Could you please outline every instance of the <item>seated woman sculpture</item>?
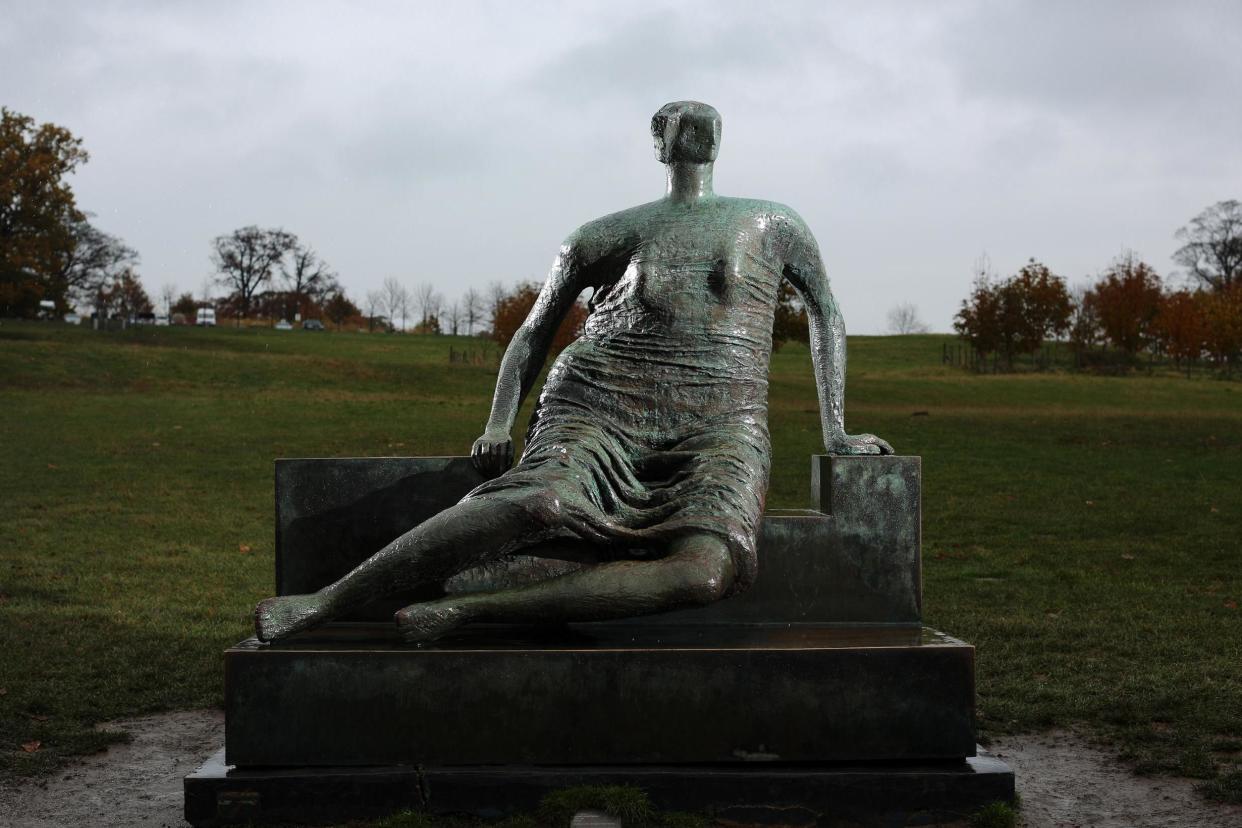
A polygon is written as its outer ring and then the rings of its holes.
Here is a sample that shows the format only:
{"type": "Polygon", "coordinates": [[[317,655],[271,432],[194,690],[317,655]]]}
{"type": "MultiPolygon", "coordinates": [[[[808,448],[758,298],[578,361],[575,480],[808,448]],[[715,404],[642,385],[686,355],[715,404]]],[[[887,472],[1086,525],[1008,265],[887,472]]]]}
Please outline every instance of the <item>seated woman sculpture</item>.
{"type": "Polygon", "coordinates": [[[795,211],[773,202],[720,197],[711,188],[722,123],[714,108],[698,102],[676,102],[662,107],[651,120],[657,156],[668,167],[665,198],[589,222],[564,242],[535,305],[502,357],[490,419],[471,452],[476,467],[494,476],[456,504],[402,535],[336,582],[313,594],[268,598],[255,609],[257,636],[266,641],[288,636],[376,599],[422,585],[472,579],[501,588],[459,592],[401,609],[394,620],[407,641],[426,642],[470,621],[591,621],[655,613],[707,604],[746,588],[757,575],[756,536],[767,489],[771,450],[767,422],[767,379],[775,309],[783,278],[792,283],[806,306],[825,448],[832,454],[892,453],[890,445],[873,435],[846,435],[843,420],[845,333],[813,236],[795,211]],[[579,294],[593,288],[584,333],[555,359],[533,415],[523,456],[514,468],[510,433],[521,404],[539,373],[558,325],[579,294]]]}

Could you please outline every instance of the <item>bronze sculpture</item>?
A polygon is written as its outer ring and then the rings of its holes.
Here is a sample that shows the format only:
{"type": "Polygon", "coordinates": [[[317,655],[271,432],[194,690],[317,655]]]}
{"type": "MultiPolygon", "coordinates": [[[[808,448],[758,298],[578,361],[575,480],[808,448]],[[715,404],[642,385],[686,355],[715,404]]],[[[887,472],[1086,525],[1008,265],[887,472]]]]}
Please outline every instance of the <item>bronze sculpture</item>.
{"type": "Polygon", "coordinates": [[[395,615],[400,632],[411,643],[432,640],[468,621],[591,621],[654,613],[710,603],[746,587],[756,575],[755,537],[766,493],[770,454],[767,420],[767,378],[773,317],[782,277],[800,293],[807,309],[825,447],[830,454],[893,453],[889,444],[873,435],[846,435],[843,420],[845,334],[813,236],[796,212],[778,203],[715,196],[712,173],[722,122],[714,108],[698,102],[676,102],[662,107],[651,120],[657,158],[668,167],[665,198],[589,222],[566,239],[531,313],[503,356],[488,426],[471,451],[476,467],[496,476],[444,511],[398,538],[339,580],[314,594],[270,597],[255,608],[256,635],[265,642],[308,628],[376,598],[428,583],[447,584],[449,596],[407,607],[395,615]],[[594,289],[584,334],[554,361],[532,418],[524,454],[515,468],[510,433],[522,401],[538,376],[558,323],[579,294],[594,289]]]}

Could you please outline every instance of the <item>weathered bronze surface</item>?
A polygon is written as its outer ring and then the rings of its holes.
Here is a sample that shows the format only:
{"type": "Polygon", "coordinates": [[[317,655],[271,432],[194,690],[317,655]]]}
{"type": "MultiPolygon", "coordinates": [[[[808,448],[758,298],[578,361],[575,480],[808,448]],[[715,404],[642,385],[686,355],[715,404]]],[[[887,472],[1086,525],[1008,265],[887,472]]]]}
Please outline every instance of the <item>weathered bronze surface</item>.
{"type": "MultiPolygon", "coordinates": [[[[811,494],[816,509],[768,511],[760,518],[756,551],[763,564],[758,578],[747,591],[709,606],[626,619],[629,624],[765,624],[886,623],[918,625],[921,621],[920,556],[920,460],[917,456],[813,456],[811,469],[833,485],[811,494]]],[[[340,578],[368,557],[371,551],[457,502],[481,481],[468,457],[283,459],[276,461],[276,593],[284,594],[310,593],[340,578]]],[[[544,561],[518,554],[504,562],[461,572],[442,585],[426,585],[411,593],[395,594],[338,616],[337,621],[390,621],[394,612],[407,604],[455,592],[511,586],[519,577],[542,578],[544,561]]]]}
{"type": "Polygon", "coordinates": [[[843,420],[845,334],[815,240],[797,213],[778,203],[715,196],[711,178],[720,140],[721,118],[711,106],[680,101],[661,108],[651,120],[657,158],[668,167],[664,198],[587,223],[564,242],[535,306],[503,356],[490,421],[471,452],[478,468],[493,477],[456,504],[397,538],[345,576],[315,593],[272,597],[256,607],[256,632],[262,641],[283,638],[387,594],[443,583],[461,572],[488,565],[504,568],[514,555],[540,560],[544,577],[520,586],[414,603],[395,615],[406,641],[430,641],[467,622],[494,620],[607,620],[708,604],[747,587],[757,574],[756,535],[768,483],[767,377],[774,312],[782,280],[789,280],[806,304],[825,446],[829,454],[892,453],[887,443],[872,435],[846,435],[843,420]],[[521,460],[513,470],[511,430],[523,399],[539,373],[558,324],[578,295],[593,290],[584,334],[556,359],[543,388],[521,460]]]}

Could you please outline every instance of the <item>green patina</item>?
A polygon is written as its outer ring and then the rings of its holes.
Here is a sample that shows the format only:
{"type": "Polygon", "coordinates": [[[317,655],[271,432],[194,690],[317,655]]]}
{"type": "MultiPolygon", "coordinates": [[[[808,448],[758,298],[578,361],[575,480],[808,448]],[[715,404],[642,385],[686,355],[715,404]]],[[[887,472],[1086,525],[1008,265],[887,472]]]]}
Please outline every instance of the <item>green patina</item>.
{"type": "Polygon", "coordinates": [[[471,453],[478,468],[493,477],[456,504],[393,541],[343,578],[314,594],[269,598],[255,610],[260,639],[280,639],[382,595],[448,579],[478,567],[500,568],[520,560],[523,585],[414,604],[397,613],[396,621],[409,642],[431,640],[466,622],[477,620],[604,620],[708,604],[749,586],[757,573],[756,536],[767,490],[771,451],[767,420],[768,375],[774,313],[783,279],[799,292],[807,308],[825,447],[830,454],[891,454],[888,444],[872,435],[847,436],[843,420],[845,333],[813,235],[795,211],[774,202],[716,196],[711,185],[722,125],[717,111],[703,103],[679,102],[663,106],[651,120],[657,158],[668,167],[664,198],[592,221],[572,233],[561,248],[536,304],[503,356],[490,419],[471,453]],[[521,458],[514,469],[512,433],[518,411],[539,374],[560,321],[580,295],[592,292],[584,334],[556,359],[544,384],[521,458]],[[547,577],[530,582],[531,559],[545,562],[547,577]]]}

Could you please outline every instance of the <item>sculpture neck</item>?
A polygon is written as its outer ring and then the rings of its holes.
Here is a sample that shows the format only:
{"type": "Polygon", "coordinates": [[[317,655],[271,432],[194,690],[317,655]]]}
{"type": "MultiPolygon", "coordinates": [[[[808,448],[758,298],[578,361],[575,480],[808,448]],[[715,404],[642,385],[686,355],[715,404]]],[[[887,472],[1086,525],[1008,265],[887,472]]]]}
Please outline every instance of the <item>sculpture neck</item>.
{"type": "Polygon", "coordinates": [[[666,199],[678,203],[692,203],[713,197],[713,163],[674,162],[667,164],[667,178],[666,199]]]}

